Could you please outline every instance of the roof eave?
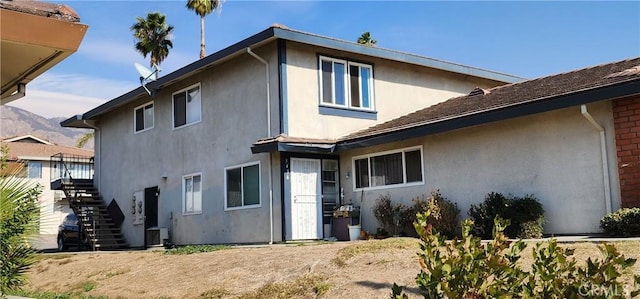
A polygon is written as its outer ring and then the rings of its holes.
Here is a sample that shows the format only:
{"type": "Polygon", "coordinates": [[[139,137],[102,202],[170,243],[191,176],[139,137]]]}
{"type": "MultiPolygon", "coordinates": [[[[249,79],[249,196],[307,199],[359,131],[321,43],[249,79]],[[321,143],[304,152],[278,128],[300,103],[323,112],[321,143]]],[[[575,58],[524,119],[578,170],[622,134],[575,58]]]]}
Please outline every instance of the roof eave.
{"type": "Polygon", "coordinates": [[[320,36],[307,33],[278,28],[273,28],[275,36],[279,38],[302,43],[334,49],[343,51],[359,53],[361,54],[418,65],[441,70],[507,83],[514,83],[524,81],[524,78],[463,65],[420,56],[377,47],[365,46],[355,43],[320,36]]]}
{"type": "Polygon", "coordinates": [[[627,97],[640,94],[640,79],[595,88],[535,101],[531,101],[511,106],[503,107],[478,113],[455,118],[438,121],[418,126],[361,137],[357,137],[340,141],[336,145],[336,151],[341,151],[377,145],[430,135],[478,125],[530,115],[585,104],[627,97]]]}

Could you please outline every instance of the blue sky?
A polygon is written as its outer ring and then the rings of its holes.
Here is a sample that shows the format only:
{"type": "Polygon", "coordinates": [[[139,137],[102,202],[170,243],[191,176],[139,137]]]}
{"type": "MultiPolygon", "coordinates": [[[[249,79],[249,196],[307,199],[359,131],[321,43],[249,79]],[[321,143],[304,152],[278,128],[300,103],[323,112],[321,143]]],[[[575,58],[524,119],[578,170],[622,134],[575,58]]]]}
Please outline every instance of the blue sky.
{"type": "MultiPolygon", "coordinates": [[[[205,18],[207,55],[265,29],[276,22],[295,29],[341,39],[354,41],[362,32],[369,31],[378,42],[377,46],[530,78],[538,77],[632,57],[640,56],[640,2],[460,2],[404,1],[238,1],[230,0],[225,2],[220,14],[214,13],[205,18]]],[[[164,75],[199,58],[199,17],[184,7],[186,1],[62,1],[76,10],[89,29],[78,52],[29,84],[26,97],[10,104],[47,117],[61,116],[68,117],[88,110],[138,86],[138,76],[133,66],[134,61],[147,66],[149,61],[133,50],[134,40],[129,29],[137,17],[156,11],[166,14],[168,23],[175,27],[173,38],[174,47],[161,66],[164,75]]]]}

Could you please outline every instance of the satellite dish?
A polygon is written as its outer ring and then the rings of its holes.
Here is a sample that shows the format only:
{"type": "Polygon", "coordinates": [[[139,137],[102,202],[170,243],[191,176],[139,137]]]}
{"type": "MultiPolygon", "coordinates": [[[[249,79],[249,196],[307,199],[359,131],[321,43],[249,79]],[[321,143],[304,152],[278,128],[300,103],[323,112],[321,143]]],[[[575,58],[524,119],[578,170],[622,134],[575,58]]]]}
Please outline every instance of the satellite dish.
{"type": "Polygon", "coordinates": [[[158,73],[162,70],[155,64],[153,64],[154,70],[152,71],[148,69],[142,65],[138,63],[134,63],[134,66],[140,75],[139,79],[142,86],[147,92],[150,96],[152,93],[146,86],[147,83],[151,82],[156,80],[158,73]]]}

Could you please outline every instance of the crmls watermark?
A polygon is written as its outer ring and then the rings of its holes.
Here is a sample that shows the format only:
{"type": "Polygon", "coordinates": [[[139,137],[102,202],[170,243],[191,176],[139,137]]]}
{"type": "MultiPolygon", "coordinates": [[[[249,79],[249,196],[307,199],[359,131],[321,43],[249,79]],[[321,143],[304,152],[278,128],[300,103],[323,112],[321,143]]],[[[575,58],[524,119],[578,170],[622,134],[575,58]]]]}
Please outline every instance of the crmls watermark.
{"type": "Polygon", "coordinates": [[[580,296],[590,297],[597,296],[602,296],[606,297],[615,296],[622,296],[625,298],[630,298],[631,294],[630,290],[622,286],[616,285],[610,286],[606,286],[590,285],[584,284],[579,287],[578,292],[580,296]]]}

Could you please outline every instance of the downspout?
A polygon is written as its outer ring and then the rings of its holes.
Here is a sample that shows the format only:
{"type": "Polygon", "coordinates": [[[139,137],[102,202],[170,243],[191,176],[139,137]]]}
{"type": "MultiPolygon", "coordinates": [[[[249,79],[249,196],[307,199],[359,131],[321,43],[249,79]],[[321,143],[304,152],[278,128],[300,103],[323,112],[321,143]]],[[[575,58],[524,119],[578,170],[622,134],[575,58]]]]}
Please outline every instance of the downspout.
{"type": "Polygon", "coordinates": [[[610,185],[609,178],[609,172],[607,158],[607,154],[605,134],[605,129],[599,124],[595,120],[589,113],[585,104],[581,104],[581,113],[594,127],[598,131],[600,135],[601,155],[603,170],[603,177],[605,201],[606,208],[607,214],[612,212],[611,199],[610,185]]]}
{"type": "MultiPolygon", "coordinates": [[[[101,136],[101,132],[98,127],[89,123],[85,120],[83,118],[82,123],[88,127],[94,129],[94,139],[98,138],[99,149],[99,153],[100,153],[98,157],[99,161],[98,165],[100,166],[100,173],[102,167],[101,163],[102,147],[101,136]],[[96,137],[96,132],[98,132],[98,137],[96,137]]],[[[97,185],[96,188],[100,189],[100,182],[99,180],[97,185]]],[[[94,173],[95,171],[95,163],[94,165],[94,173]]],[[[102,177],[100,174],[100,179],[101,181],[102,177]]],[[[94,183],[96,183],[95,180],[94,183]]]]}
{"type": "MultiPolygon", "coordinates": [[[[269,67],[268,62],[253,52],[249,46],[246,50],[246,52],[265,65],[266,75],[266,90],[267,112],[267,132],[266,137],[271,137],[271,115],[270,92],[270,80],[269,67]]],[[[269,244],[273,244],[274,240],[273,221],[273,191],[272,168],[272,155],[273,154],[269,153],[269,159],[267,164],[268,172],[269,198],[269,204],[270,226],[270,240],[269,244]]]]}

